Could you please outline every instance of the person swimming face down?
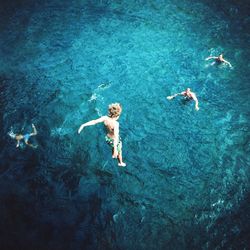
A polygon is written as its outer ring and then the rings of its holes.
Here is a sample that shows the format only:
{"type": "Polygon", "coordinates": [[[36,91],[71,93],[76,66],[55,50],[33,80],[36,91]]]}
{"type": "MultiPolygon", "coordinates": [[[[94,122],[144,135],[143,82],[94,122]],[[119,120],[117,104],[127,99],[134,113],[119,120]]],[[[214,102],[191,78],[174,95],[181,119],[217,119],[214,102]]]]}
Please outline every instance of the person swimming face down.
{"type": "MultiPolygon", "coordinates": [[[[232,67],[231,63],[223,58],[223,53],[222,53],[218,56],[210,56],[205,59],[206,60],[214,59],[216,63],[217,62],[219,64],[224,63],[228,65],[232,68],[232,67]]],[[[211,64],[214,65],[214,63],[211,64]]]]}
{"type": "Polygon", "coordinates": [[[195,93],[190,91],[192,90],[189,88],[188,87],[185,91],[178,93],[175,94],[170,96],[167,96],[167,99],[170,100],[174,99],[177,95],[178,97],[179,95],[184,96],[184,98],[188,100],[188,99],[192,100],[191,99],[195,101],[195,108],[198,112],[199,108],[199,103],[195,93]]]}

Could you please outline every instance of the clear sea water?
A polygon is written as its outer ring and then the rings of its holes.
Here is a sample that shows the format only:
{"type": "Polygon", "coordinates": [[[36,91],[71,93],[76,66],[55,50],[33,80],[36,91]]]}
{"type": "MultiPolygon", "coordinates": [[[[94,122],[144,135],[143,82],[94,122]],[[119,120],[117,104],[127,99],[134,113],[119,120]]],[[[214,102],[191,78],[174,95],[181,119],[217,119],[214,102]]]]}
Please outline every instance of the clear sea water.
{"type": "Polygon", "coordinates": [[[84,1],[29,1],[2,2],[0,10],[0,107],[1,112],[0,191],[0,249],[168,249],[250,249],[250,220],[249,123],[250,119],[249,106],[250,23],[248,2],[225,1],[213,2],[203,0],[115,1],[102,0],[84,1]],[[86,128],[79,137],[77,130],[82,123],[106,114],[108,104],[119,101],[124,108],[120,121],[120,131],[123,142],[123,154],[128,167],[121,169],[111,157],[110,148],[105,144],[102,124],[86,128]],[[32,122],[37,126],[38,135],[32,142],[40,146],[35,150],[29,148],[15,149],[15,143],[6,134],[12,127],[15,132],[30,132],[32,122]],[[184,102],[180,97],[169,102],[165,97],[188,87],[196,93],[200,103],[200,111],[195,111],[193,102],[184,102]],[[232,69],[224,65],[211,65],[212,61],[203,60],[210,55],[221,54],[234,65],[232,69]]]}

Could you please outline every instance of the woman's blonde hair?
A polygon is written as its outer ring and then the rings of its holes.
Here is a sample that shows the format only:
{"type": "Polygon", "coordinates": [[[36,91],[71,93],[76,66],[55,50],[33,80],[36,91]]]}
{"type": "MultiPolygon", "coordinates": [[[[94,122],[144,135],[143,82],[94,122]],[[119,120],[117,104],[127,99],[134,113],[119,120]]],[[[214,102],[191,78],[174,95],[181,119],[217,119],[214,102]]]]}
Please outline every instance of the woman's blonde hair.
{"type": "Polygon", "coordinates": [[[121,112],[122,112],[122,108],[120,104],[118,103],[113,103],[109,105],[108,112],[109,113],[108,116],[112,118],[116,118],[116,117],[120,116],[121,112]]]}

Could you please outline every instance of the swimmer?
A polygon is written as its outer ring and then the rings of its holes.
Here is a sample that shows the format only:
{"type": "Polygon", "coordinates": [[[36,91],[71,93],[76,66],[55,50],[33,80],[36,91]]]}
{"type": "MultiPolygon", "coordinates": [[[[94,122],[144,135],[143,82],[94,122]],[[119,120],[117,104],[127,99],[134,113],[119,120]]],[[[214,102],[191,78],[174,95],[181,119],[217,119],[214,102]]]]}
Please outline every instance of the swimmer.
{"type": "Polygon", "coordinates": [[[105,126],[107,131],[107,135],[106,135],[105,139],[108,145],[110,145],[112,149],[112,158],[117,158],[118,162],[118,166],[125,167],[126,163],[123,162],[122,155],[122,143],[121,139],[119,135],[119,124],[118,120],[122,111],[122,106],[118,103],[113,103],[115,104],[110,104],[108,110],[108,116],[103,116],[97,119],[82,124],[78,130],[78,134],[80,134],[84,127],[91,126],[100,123],[104,123],[105,126]]]}
{"type": "Polygon", "coordinates": [[[37,131],[35,126],[33,123],[32,126],[33,130],[32,133],[27,134],[29,133],[23,135],[21,134],[16,134],[11,130],[8,134],[11,138],[16,140],[17,142],[16,148],[17,146],[17,149],[20,145],[21,140],[24,140],[25,144],[33,148],[37,148],[37,145],[32,145],[34,144],[29,143],[29,138],[33,136],[36,136],[37,135],[37,131]]]}
{"type": "Polygon", "coordinates": [[[207,57],[205,60],[207,60],[214,59],[215,61],[216,62],[220,64],[221,63],[223,63],[228,64],[232,69],[232,67],[231,63],[227,61],[223,58],[223,54],[220,54],[218,57],[212,56],[207,57]]]}
{"type": "Polygon", "coordinates": [[[184,96],[186,99],[190,100],[194,100],[195,102],[195,108],[198,112],[199,108],[199,103],[195,93],[190,91],[192,90],[189,88],[186,89],[186,90],[180,93],[177,93],[171,96],[168,96],[167,99],[170,100],[171,100],[177,96],[180,95],[184,96]]]}

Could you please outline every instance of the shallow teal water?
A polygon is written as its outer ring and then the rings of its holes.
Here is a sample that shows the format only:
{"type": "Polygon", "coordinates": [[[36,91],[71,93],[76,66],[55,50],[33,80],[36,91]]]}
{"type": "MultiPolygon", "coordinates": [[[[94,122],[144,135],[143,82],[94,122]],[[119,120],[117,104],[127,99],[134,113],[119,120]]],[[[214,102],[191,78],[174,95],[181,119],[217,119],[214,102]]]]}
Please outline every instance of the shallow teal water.
{"type": "MultiPolygon", "coordinates": [[[[242,10],[241,6],[236,7],[232,4],[223,10],[203,2],[173,1],[117,3],[106,1],[66,3],[62,1],[57,3],[35,3],[19,8],[10,14],[1,27],[1,43],[0,66],[2,88],[1,93],[3,112],[2,124],[5,143],[1,155],[4,165],[1,170],[2,188],[8,191],[2,195],[4,201],[22,187],[14,200],[21,206],[20,225],[24,224],[29,232],[36,228],[33,236],[29,238],[18,226],[18,232],[36,247],[45,247],[44,238],[51,248],[80,249],[84,246],[91,249],[164,249],[171,243],[172,249],[205,248],[232,246],[232,234],[241,235],[244,230],[239,222],[225,230],[220,230],[218,220],[234,213],[248,196],[249,188],[249,61],[249,33],[246,28],[249,24],[249,17],[242,15],[238,20],[234,17],[242,10]],[[123,105],[120,127],[127,167],[123,170],[117,167],[104,140],[104,132],[101,125],[88,128],[78,137],[77,130],[81,123],[106,114],[108,103],[119,102],[123,105]],[[12,125],[15,130],[29,131],[31,120],[37,125],[39,134],[36,141],[39,145],[38,150],[15,151],[14,144],[6,135],[12,125]],[[194,103],[185,103],[179,98],[168,102],[166,96],[183,90],[190,86],[199,98],[200,110],[195,112],[194,103]],[[214,65],[204,60],[208,55],[216,55],[223,52],[234,68],[214,65]],[[21,216],[26,213],[21,201],[25,197],[25,204],[36,204],[33,212],[28,217],[35,221],[33,226],[21,216]],[[61,227],[65,240],[60,241],[59,231],[61,227]],[[41,234],[48,230],[53,233],[43,238],[41,234]],[[9,189],[13,179],[16,183],[9,189]]],[[[11,224],[7,219],[3,224],[11,228],[11,224]]],[[[11,205],[5,205],[3,210],[8,210],[11,205]]],[[[247,244],[244,237],[240,244],[247,244]]]]}

